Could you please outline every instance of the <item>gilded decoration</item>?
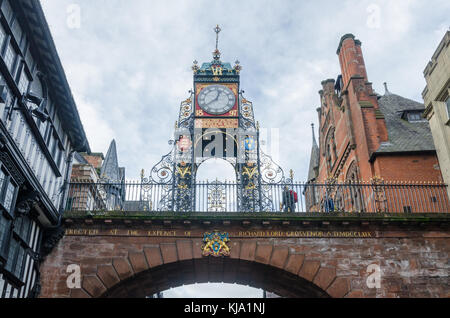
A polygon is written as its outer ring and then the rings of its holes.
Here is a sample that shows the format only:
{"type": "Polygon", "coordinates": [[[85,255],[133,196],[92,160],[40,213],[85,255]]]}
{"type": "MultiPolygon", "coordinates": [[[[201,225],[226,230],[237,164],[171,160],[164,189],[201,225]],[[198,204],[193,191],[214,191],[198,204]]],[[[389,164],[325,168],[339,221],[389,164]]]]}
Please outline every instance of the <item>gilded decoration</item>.
{"type": "Polygon", "coordinates": [[[226,119],[228,118],[221,119],[217,119],[213,118],[215,119],[197,119],[195,122],[195,128],[238,128],[238,119],[226,119]]]}
{"type": "Polygon", "coordinates": [[[218,76],[218,75],[222,75],[223,68],[220,66],[216,65],[212,65],[211,68],[213,75],[218,76]]]}
{"type": "Polygon", "coordinates": [[[202,254],[203,256],[207,256],[211,255],[216,257],[223,256],[230,256],[230,248],[226,245],[230,241],[228,232],[219,233],[219,231],[214,231],[212,232],[208,232],[204,233],[203,237],[202,254]]]}
{"type": "Polygon", "coordinates": [[[191,175],[190,166],[187,166],[183,169],[179,167],[177,167],[177,171],[176,174],[181,176],[182,179],[184,179],[187,174],[191,175]]]}
{"type": "MultiPolygon", "coordinates": [[[[221,85],[225,86],[231,90],[232,90],[236,97],[237,95],[238,97],[238,91],[237,84],[235,83],[222,83],[219,85],[221,85]]],[[[208,83],[197,83],[196,86],[196,91],[195,95],[198,96],[198,95],[202,89],[210,85],[212,85],[208,83]]],[[[218,76],[217,79],[219,79],[218,76]]]]}
{"type": "MultiPolygon", "coordinates": [[[[148,178],[141,174],[143,199],[147,199],[156,194],[152,190],[154,186],[158,187],[155,207],[156,211],[173,211],[188,212],[204,210],[222,212],[231,209],[244,212],[257,211],[273,211],[276,204],[272,198],[271,185],[278,184],[291,183],[293,178],[286,178],[282,168],[259,148],[259,124],[255,121],[252,102],[243,96],[244,91],[239,91],[239,73],[242,68],[238,60],[232,68],[231,63],[221,63],[217,44],[220,28],[216,26],[216,48],[213,61],[201,65],[195,60],[192,65],[194,76],[194,89],[189,91],[189,96],[181,102],[178,121],[175,126],[174,139],[168,142],[173,148],[151,169],[148,178]],[[231,163],[236,173],[236,192],[234,198],[228,198],[225,194],[229,183],[212,182],[205,185],[197,180],[197,168],[206,159],[193,152],[202,140],[211,140],[211,135],[220,134],[228,141],[234,140],[233,153],[223,159],[231,163]],[[235,98],[233,107],[229,108],[229,103],[214,114],[202,109],[198,99],[204,89],[211,86],[221,86],[226,87],[233,92],[235,98]],[[207,204],[200,205],[196,197],[199,186],[205,187],[207,204]],[[232,134],[227,128],[233,129],[232,134]]],[[[203,249],[206,255],[224,255],[230,251],[226,245],[229,236],[221,237],[221,233],[209,233],[205,238],[203,249]]]]}
{"type": "Polygon", "coordinates": [[[244,172],[243,170],[243,175],[247,175],[250,179],[251,178],[256,175],[258,175],[257,166],[251,167],[253,168],[244,166],[243,168],[244,172]]]}

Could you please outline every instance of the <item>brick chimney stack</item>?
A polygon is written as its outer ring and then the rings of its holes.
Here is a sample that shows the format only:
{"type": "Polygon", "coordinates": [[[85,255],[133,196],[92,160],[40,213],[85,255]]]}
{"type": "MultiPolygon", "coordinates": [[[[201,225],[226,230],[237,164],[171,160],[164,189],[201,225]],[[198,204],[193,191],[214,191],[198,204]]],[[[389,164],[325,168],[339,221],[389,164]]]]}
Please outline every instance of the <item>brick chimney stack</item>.
{"type": "Polygon", "coordinates": [[[355,38],[354,34],[346,34],[342,36],[337,51],[341,68],[343,83],[343,89],[346,89],[349,82],[350,78],[355,77],[363,77],[365,82],[368,82],[367,74],[361,48],[361,42],[355,38]]]}

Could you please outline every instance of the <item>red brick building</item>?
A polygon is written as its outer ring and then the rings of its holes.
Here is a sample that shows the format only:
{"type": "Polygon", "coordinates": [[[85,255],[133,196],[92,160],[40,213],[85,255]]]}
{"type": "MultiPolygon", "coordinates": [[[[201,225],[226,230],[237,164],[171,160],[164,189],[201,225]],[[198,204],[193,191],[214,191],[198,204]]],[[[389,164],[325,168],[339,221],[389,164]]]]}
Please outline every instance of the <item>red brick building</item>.
{"type": "MultiPolygon", "coordinates": [[[[442,183],[442,177],[431,133],[428,122],[421,116],[425,108],[423,104],[389,92],[385,83],[385,94],[381,96],[375,93],[368,78],[360,43],[352,34],[346,34],[341,38],[337,51],[341,68],[341,73],[336,80],[330,79],[322,81],[322,90],[319,90],[321,105],[317,110],[319,118],[319,145],[313,140],[308,182],[324,183],[331,180],[339,182],[371,182],[375,179],[382,179],[384,183],[395,182],[429,182],[442,183]]],[[[410,210],[411,206],[405,206],[406,211],[410,210]]]]}
{"type": "Polygon", "coordinates": [[[67,204],[67,209],[82,210],[102,209],[115,207],[122,210],[125,197],[125,168],[118,166],[117,152],[115,139],[112,141],[105,158],[103,153],[75,153],[71,176],[71,181],[72,185],[70,191],[67,204]]]}

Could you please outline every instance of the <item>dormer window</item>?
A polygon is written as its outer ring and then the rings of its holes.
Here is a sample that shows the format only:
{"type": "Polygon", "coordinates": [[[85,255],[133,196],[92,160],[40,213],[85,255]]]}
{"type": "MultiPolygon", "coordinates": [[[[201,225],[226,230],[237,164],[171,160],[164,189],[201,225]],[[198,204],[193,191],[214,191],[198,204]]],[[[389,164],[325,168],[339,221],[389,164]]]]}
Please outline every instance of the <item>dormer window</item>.
{"type": "Polygon", "coordinates": [[[407,111],[404,111],[402,117],[404,119],[408,121],[409,122],[421,122],[426,121],[426,119],[422,117],[423,111],[424,110],[411,110],[407,111]]]}
{"type": "Polygon", "coordinates": [[[407,114],[408,118],[408,121],[412,122],[416,121],[420,121],[424,119],[421,117],[421,113],[419,112],[411,112],[407,114]]]}

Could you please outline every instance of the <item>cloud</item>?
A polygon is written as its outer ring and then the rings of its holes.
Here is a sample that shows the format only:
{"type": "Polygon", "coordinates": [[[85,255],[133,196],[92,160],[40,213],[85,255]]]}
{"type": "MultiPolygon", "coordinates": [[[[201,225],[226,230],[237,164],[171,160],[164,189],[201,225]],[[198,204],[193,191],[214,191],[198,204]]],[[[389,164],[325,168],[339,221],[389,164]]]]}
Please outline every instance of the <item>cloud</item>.
{"type": "Polygon", "coordinates": [[[204,283],[202,284],[195,284],[174,288],[168,290],[163,293],[164,298],[261,298],[263,294],[262,290],[247,286],[241,285],[232,284],[210,283],[204,283]]]}
{"type": "MultiPolygon", "coordinates": [[[[211,61],[215,42],[214,26],[220,23],[221,29],[219,44],[223,60],[232,63],[238,58],[243,66],[241,74],[241,89],[245,89],[245,96],[253,102],[256,117],[262,127],[279,129],[279,162],[286,172],[292,167],[298,180],[306,180],[311,146],[311,122],[318,124],[316,109],[319,105],[320,81],[329,78],[336,78],[340,71],[336,50],[341,36],[350,32],[361,40],[368,76],[376,91],[383,92],[382,82],[388,81],[391,92],[420,101],[425,83],[422,72],[448,27],[449,1],[387,0],[298,1],[292,0],[279,1],[259,0],[200,1],[98,0],[41,0],[51,30],[77,104],[92,150],[96,152],[106,152],[110,141],[116,138],[120,165],[126,166],[128,178],[137,178],[142,167],[148,172],[170,149],[167,141],[172,138],[174,122],[178,119],[179,105],[193,85],[190,67],[195,58],[201,63],[211,61]],[[69,28],[67,8],[72,3],[80,6],[80,28],[69,28]]],[[[210,179],[230,174],[224,169],[211,169],[203,174],[210,179]]]]}
{"type": "Polygon", "coordinates": [[[113,128],[111,128],[110,124],[98,111],[101,107],[97,102],[88,100],[83,95],[77,95],[77,97],[75,98],[80,116],[83,119],[82,122],[87,135],[95,138],[89,138],[90,144],[93,149],[103,149],[99,152],[104,152],[105,154],[111,140],[115,133],[113,128]]]}

